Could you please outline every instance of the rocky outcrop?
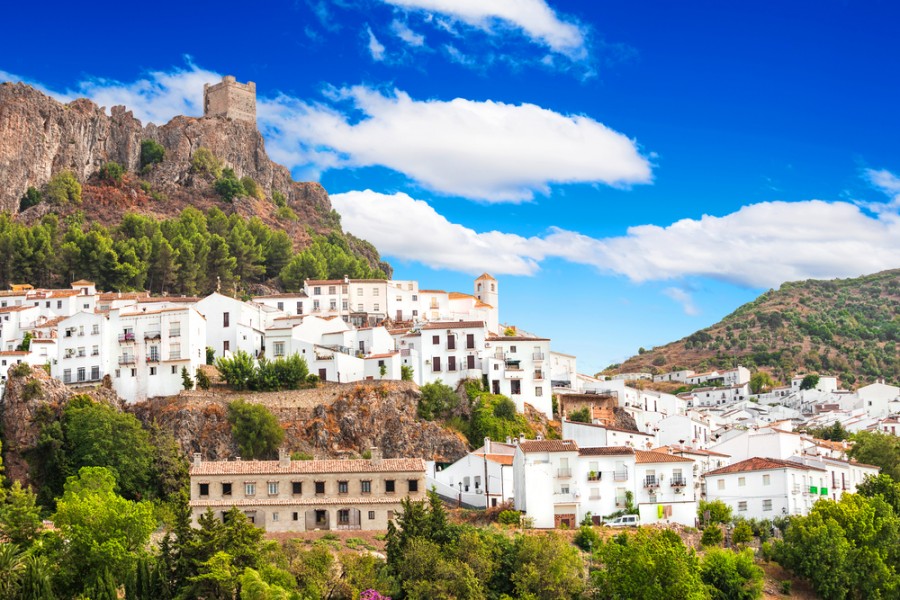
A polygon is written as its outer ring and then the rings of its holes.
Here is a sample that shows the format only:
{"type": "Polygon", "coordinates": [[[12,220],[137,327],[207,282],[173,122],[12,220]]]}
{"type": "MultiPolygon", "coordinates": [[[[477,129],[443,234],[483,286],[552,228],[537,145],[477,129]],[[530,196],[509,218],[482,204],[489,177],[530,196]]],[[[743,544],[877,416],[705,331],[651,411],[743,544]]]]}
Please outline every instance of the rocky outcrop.
{"type": "MultiPolygon", "coordinates": [[[[72,171],[82,183],[88,182],[104,163],[114,160],[134,175],[140,171],[141,140],[152,139],[166,148],[165,160],[139,176],[169,200],[151,209],[165,213],[174,213],[210,194],[210,181],[191,173],[191,158],[198,148],[206,147],[239,177],[251,176],[271,199],[273,190],[284,194],[289,205],[307,225],[324,225],[331,211],[328,195],[319,183],[295,182],[286,168],[271,161],[266,153],[265,142],[254,124],[217,117],[176,117],[164,125],[143,125],[124,106],[113,106],[108,116],[103,108],[84,98],[63,104],[24,83],[2,83],[0,87],[0,211],[17,212],[20,199],[29,185],[41,189],[55,173],[67,169],[72,171]]],[[[248,200],[235,203],[233,210],[254,214],[259,207],[248,200]]],[[[91,207],[91,189],[86,189],[83,209],[89,214],[91,207]]],[[[35,217],[44,211],[34,210],[35,217]]]]}
{"type": "Polygon", "coordinates": [[[3,452],[6,477],[26,483],[30,482],[26,455],[37,443],[44,423],[58,418],[72,397],[79,394],[86,394],[96,401],[121,409],[121,401],[111,389],[100,387],[75,391],[56,379],[51,378],[42,367],[28,368],[28,374],[19,374],[20,364],[10,368],[5,391],[0,403],[0,425],[3,431],[3,452]]]}

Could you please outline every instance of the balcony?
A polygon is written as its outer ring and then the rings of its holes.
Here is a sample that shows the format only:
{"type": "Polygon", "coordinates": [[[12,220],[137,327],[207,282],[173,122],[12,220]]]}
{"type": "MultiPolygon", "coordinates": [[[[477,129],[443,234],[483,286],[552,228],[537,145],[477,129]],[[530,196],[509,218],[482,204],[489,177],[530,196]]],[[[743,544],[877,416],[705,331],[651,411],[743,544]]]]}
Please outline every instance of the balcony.
{"type": "Polygon", "coordinates": [[[171,352],[170,351],[168,360],[171,361],[175,361],[183,359],[180,352],[171,352]]]}
{"type": "Polygon", "coordinates": [[[587,481],[592,482],[600,481],[603,473],[592,471],[588,473],[587,477],[587,481]]]}
{"type": "Polygon", "coordinates": [[[659,480],[654,476],[649,475],[645,477],[643,483],[643,487],[650,489],[659,487],[659,480]]]}
{"type": "Polygon", "coordinates": [[[520,371],[522,370],[521,365],[521,361],[517,360],[505,360],[505,366],[506,370],[511,370],[520,371]]]}
{"type": "Polygon", "coordinates": [[[144,339],[160,339],[161,335],[161,332],[157,330],[153,331],[146,331],[144,334],[144,339]]]}
{"type": "Polygon", "coordinates": [[[673,487],[685,487],[687,483],[685,478],[680,475],[674,475],[670,481],[670,485],[673,487]]]}
{"type": "Polygon", "coordinates": [[[557,469],[557,477],[560,478],[569,478],[572,476],[572,472],[571,468],[561,468],[557,469]]]}
{"type": "Polygon", "coordinates": [[[792,487],[792,493],[796,494],[801,492],[801,485],[799,484],[793,484],[792,487]]]}
{"type": "Polygon", "coordinates": [[[600,496],[599,490],[593,490],[593,488],[590,492],[589,498],[587,499],[592,500],[600,500],[601,498],[601,494],[600,496]]]}
{"type": "Polygon", "coordinates": [[[542,371],[535,371],[534,374],[534,380],[537,381],[541,381],[544,379],[544,375],[542,371]]]}
{"type": "Polygon", "coordinates": [[[544,354],[541,352],[534,352],[532,356],[533,360],[536,361],[541,361],[545,360],[544,354]]]}
{"type": "Polygon", "coordinates": [[[133,342],[135,338],[134,332],[126,332],[118,335],[118,342],[133,342]]]}
{"type": "Polygon", "coordinates": [[[170,330],[168,336],[171,338],[177,338],[181,336],[181,332],[180,329],[178,330],[170,330]]]}
{"type": "Polygon", "coordinates": [[[614,471],[614,481],[624,481],[628,479],[628,473],[627,469],[623,469],[614,471]]]}
{"type": "Polygon", "coordinates": [[[147,355],[146,362],[149,363],[156,363],[160,362],[160,356],[156,354],[152,354],[148,356],[147,355]]]}
{"type": "Polygon", "coordinates": [[[131,364],[135,364],[136,360],[134,356],[120,356],[118,360],[119,365],[131,364]]]}

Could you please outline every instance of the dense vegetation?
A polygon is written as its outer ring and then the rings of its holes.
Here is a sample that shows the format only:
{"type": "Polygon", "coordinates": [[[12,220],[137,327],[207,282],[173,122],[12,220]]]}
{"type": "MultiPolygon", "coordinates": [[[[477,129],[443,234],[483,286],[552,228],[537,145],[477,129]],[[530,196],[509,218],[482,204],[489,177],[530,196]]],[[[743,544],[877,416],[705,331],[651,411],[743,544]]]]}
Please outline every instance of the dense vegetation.
{"type": "Polygon", "coordinates": [[[783,284],[777,291],[770,290],[752,302],[745,304],[716,324],[669,345],[646,351],[618,366],[615,370],[664,372],[687,367],[702,371],[710,367],[728,367],[739,363],[750,368],[766,368],[784,383],[797,373],[812,372],[838,375],[845,385],[866,384],[880,376],[897,384],[900,379],[900,271],[893,270],[859,278],[827,281],[813,280],[783,284]]]}
{"type": "Polygon", "coordinates": [[[127,214],[120,224],[110,228],[98,223],[87,225],[79,212],[62,220],[50,213],[39,222],[29,226],[0,213],[0,254],[5,257],[0,263],[0,288],[6,288],[12,283],[30,282],[37,287],[67,287],[68,282],[83,278],[95,281],[100,289],[118,291],[147,289],[151,292],[192,295],[209,293],[218,289],[227,292],[243,290],[254,284],[265,283],[282,285],[291,290],[301,290],[304,278],[384,278],[384,272],[373,268],[354,251],[360,242],[337,231],[325,236],[313,235],[311,246],[294,253],[292,241],[284,231],[272,229],[257,218],[247,220],[236,214],[228,216],[215,207],[206,213],[187,207],[178,217],[162,220],[136,214],[127,214]]]}

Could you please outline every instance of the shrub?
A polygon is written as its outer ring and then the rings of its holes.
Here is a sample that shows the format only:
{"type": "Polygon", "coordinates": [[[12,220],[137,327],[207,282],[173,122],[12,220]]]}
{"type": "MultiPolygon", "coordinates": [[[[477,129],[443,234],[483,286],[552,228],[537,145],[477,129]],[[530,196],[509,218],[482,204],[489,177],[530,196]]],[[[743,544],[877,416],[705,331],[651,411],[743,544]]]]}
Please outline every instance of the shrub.
{"type": "Polygon", "coordinates": [[[275,416],[262,405],[249,403],[240,399],[230,403],[228,407],[228,420],[232,427],[232,435],[237,443],[242,456],[259,459],[272,457],[284,438],[284,432],[275,416]]]}
{"type": "Polygon", "coordinates": [[[216,181],[214,185],[215,191],[226,201],[231,202],[236,197],[242,196],[247,193],[242,184],[237,178],[235,172],[230,168],[226,168],[222,170],[222,175],[216,181]]]}
{"type": "Polygon", "coordinates": [[[21,362],[16,365],[12,370],[12,375],[22,377],[31,375],[32,370],[30,365],[25,362],[21,362]]]}
{"type": "Polygon", "coordinates": [[[222,175],[222,168],[221,163],[209,149],[205,147],[200,147],[194,153],[191,160],[191,168],[192,172],[212,177],[217,179],[222,175]]]}
{"type": "Polygon", "coordinates": [[[791,595],[792,589],[792,580],[784,580],[780,582],[780,590],[783,595],[791,595]]]}
{"type": "Polygon", "coordinates": [[[181,370],[182,383],[184,390],[192,390],[194,386],[194,382],[189,373],[187,367],[183,366],[181,370]]]}
{"type": "Polygon", "coordinates": [[[25,210],[40,203],[42,199],[41,192],[34,187],[30,186],[20,200],[19,210],[20,212],[25,210]]]}
{"type": "Polygon", "coordinates": [[[42,389],[40,381],[36,379],[31,379],[24,385],[23,392],[23,399],[26,401],[30,401],[40,396],[42,389]]]}
{"type": "Polygon", "coordinates": [[[752,539],[754,534],[753,529],[750,524],[746,520],[740,519],[735,525],[732,535],[732,541],[736,544],[744,544],[749,543],[752,539]]]}
{"type": "Polygon", "coordinates": [[[314,374],[309,374],[306,379],[307,383],[310,384],[315,385],[319,383],[320,379],[318,375],[314,374]]]}
{"type": "Polygon", "coordinates": [[[517,511],[513,510],[505,510],[500,512],[497,518],[498,523],[506,525],[519,525],[521,517],[521,513],[517,511]]]}
{"type": "Polygon", "coordinates": [[[592,526],[588,525],[581,525],[578,531],[573,538],[573,543],[582,550],[588,552],[598,548],[601,545],[602,541],[600,536],[592,526]]]}
{"type": "Polygon", "coordinates": [[[459,398],[451,387],[444,384],[439,379],[435,382],[423,385],[420,389],[421,394],[417,406],[417,411],[419,418],[429,420],[449,416],[449,413],[459,405],[459,398]]]}
{"type": "Polygon", "coordinates": [[[122,182],[125,170],[120,164],[110,161],[101,166],[99,172],[99,176],[101,180],[109,184],[118,185],[122,182]]]}
{"type": "Polygon", "coordinates": [[[141,150],[140,163],[142,169],[154,164],[160,163],[164,160],[166,151],[162,145],[151,139],[146,139],[141,141],[141,150]]]}
{"type": "Polygon", "coordinates": [[[413,381],[413,367],[409,365],[401,365],[401,381],[413,381]]]}
{"type": "Polygon", "coordinates": [[[751,600],[761,597],[762,593],[764,573],[762,569],[755,564],[752,551],[748,549],[738,553],[729,550],[717,549],[711,549],[706,552],[700,567],[701,580],[715,590],[713,598],[723,598],[738,600],[751,600]]]}
{"type": "Polygon", "coordinates": [[[207,346],[205,351],[206,353],[206,365],[213,365],[215,361],[215,349],[211,347],[207,346]]]}
{"type": "Polygon", "coordinates": [[[517,413],[515,404],[510,398],[501,398],[494,406],[493,415],[499,419],[514,420],[517,413]]]}
{"type": "Polygon", "coordinates": [[[291,460],[306,461],[314,460],[314,455],[304,452],[292,452],[291,455],[291,460]]]}
{"type": "Polygon", "coordinates": [[[720,500],[708,501],[700,500],[698,507],[698,517],[702,523],[709,524],[725,524],[731,522],[732,516],[732,508],[727,504],[720,500]],[[709,516],[707,520],[706,514],[708,510],[709,516]]]}
{"type": "Polygon", "coordinates": [[[703,529],[703,533],[701,537],[701,546],[718,546],[722,544],[724,536],[720,526],[718,525],[709,525],[703,529]]]}
{"type": "Polygon", "coordinates": [[[211,382],[208,376],[202,368],[198,368],[195,374],[196,386],[203,390],[207,390],[210,388],[211,382]]]}
{"type": "Polygon", "coordinates": [[[265,195],[262,189],[256,181],[249,176],[245,176],[239,180],[243,188],[247,195],[255,198],[259,200],[265,200],[265,195]]]}
{"type": "Polygon", "coordinates": [[[568,420],[574,422],[590,423],[591,421],[590,409],[587,407],[583,407],[583,408],[573,411],[568,415],[568,420]]]}
{"type": "Polygon", "coordinates": [[[234,389],[240,391],[248,389],[256,378],[256,370],[253,363],[253,359],[246,351],[238,350],[231,358],[223,357],[216,360],[216,366],[225,382],[234,389]]]}
{"type": "Polygon", "coordinates": [[[64,170],[53,176],[48,184],[46,192],[46,197],[50,202],[58,205],[62,205],[70,203],[76,204],[80,204],[82,199],[82,188],[80,184],[72,171],[64,170]]]}
{"type": "Polygon", "coordinates": [[[272,199],[277,207],[287,207],[286,199],[285,195],[278,191],[272,191],[272,199]]]}
{"type": "Polygon", "coordinates": [[[287,206],[282,206],[277,209],[276,214],[276,218],[280,220],[293,221],[297,221],[298,217],[293,209],[287,206]]]}

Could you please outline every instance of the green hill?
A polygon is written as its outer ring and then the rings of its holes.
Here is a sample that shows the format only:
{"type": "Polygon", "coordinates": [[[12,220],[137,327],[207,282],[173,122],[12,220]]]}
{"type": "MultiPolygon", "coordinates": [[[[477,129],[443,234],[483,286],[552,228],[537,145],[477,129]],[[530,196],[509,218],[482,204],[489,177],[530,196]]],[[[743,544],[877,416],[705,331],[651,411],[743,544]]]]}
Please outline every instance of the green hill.
{"type": "Polygon", "coordinates": [[[755,300],[740,307],[721,321],[675,342],[642,353],[603,373],[647,371],[659,374],[687,367],[698,371],[737,365],[767,370],[783,383],[796,373],[813,372],[838,375],[844,386],[864,385],[881,376],[889,383],[900,383],[900,357],[898,351],[900,330],[900,268],[854,279],[814,280],[785,283],[777,290],[770,290],[755,300]]]}

